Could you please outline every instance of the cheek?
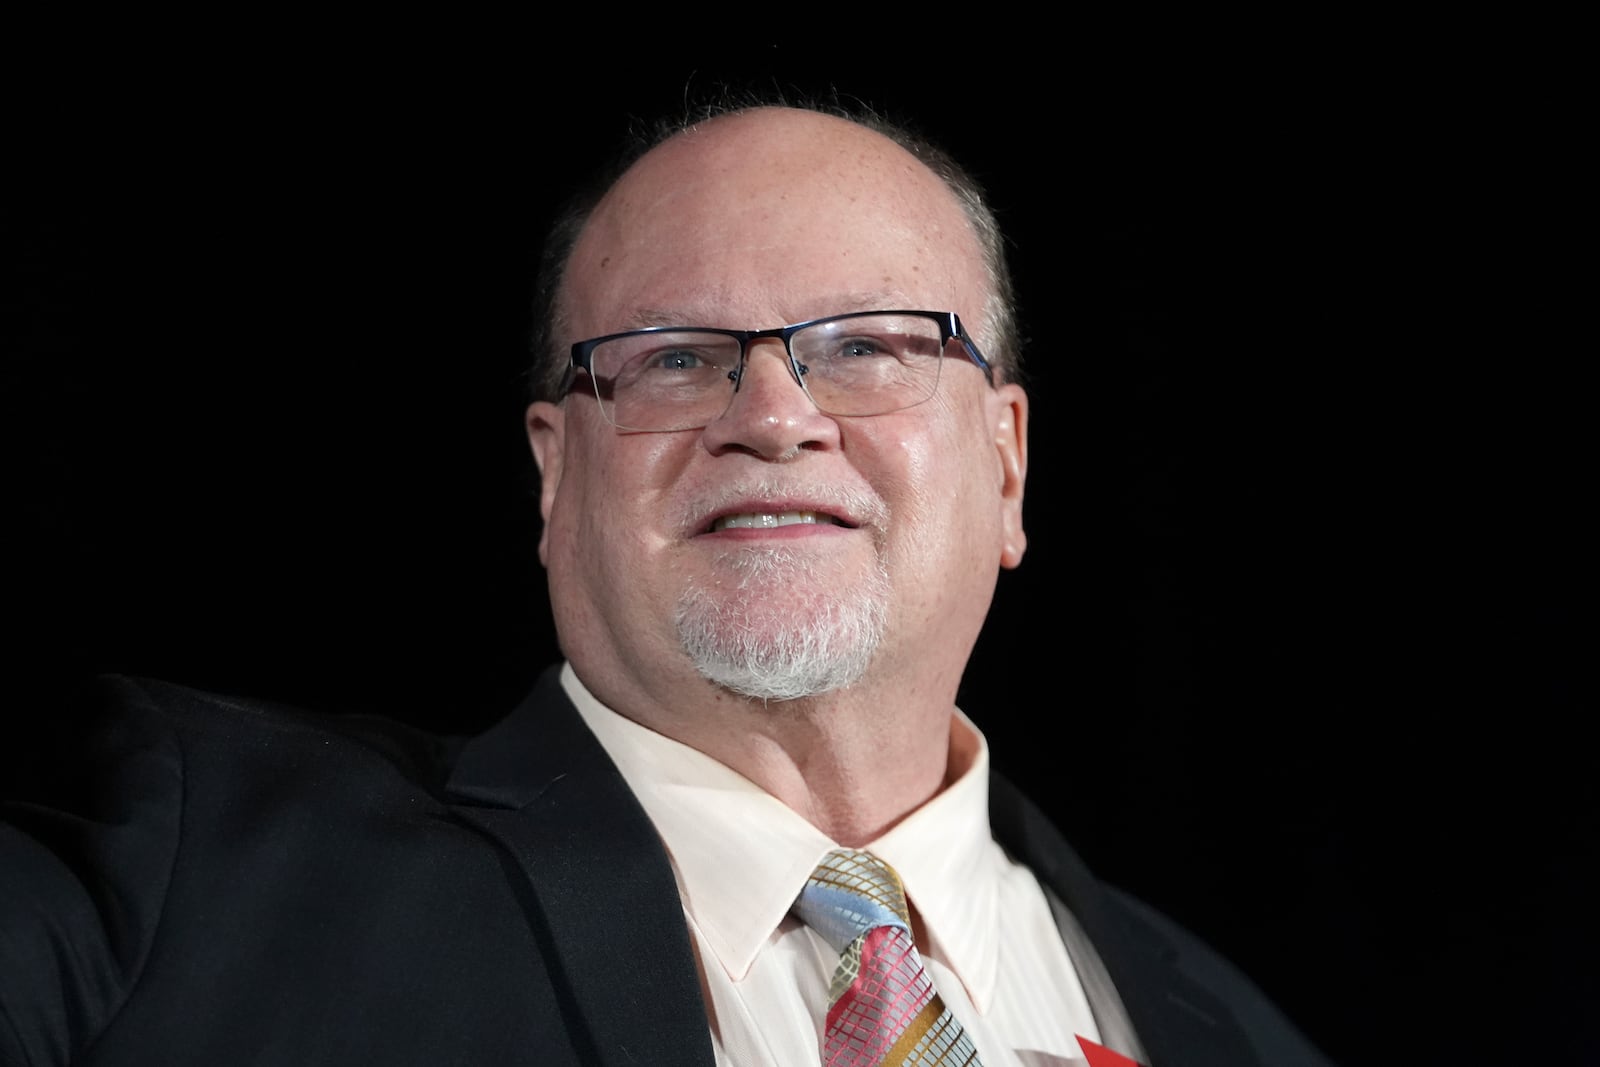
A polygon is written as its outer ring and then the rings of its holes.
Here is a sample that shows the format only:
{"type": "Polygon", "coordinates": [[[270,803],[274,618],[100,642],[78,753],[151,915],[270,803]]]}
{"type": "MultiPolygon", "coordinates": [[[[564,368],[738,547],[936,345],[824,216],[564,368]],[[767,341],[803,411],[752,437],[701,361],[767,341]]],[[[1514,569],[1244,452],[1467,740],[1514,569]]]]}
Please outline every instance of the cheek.
{"type": "Polygon", "coordinates": [[[688,434],[619,434],[596,417],[580,421],[569,417],[568,425],[581,424],[581,432],[571,433],[557,505],[566,504],[570,519],[592,529],[612,529],[622,523],[637,532],[643,515],[659,514],[660,500],[678,480],[692,445],[688,434]]]}
{"type": "Polygon", "coordinates": [[[971,444],[955,432],[934,433],[906,431],[884,442],[884,454],[893,458],[879,488],[891,505],[893,541],[917,564],[933,570],[948,567],[972,550],[977,541],[972,525],[979,513],[978,489],[972,477],[971,444]]]}
{"type": "Polygon", "coordinates": [[[607,425],[603,433],[576,435],[567,455],[563,476],[553,506],[550,528],[551,566],[564,565],[575,570],[589,584],[604,585],[631,566],[636,566],[660,541],[665,512],[664,488],[673,482],[671,435],[643,435],[632,438],[616,436],[607,425]]]}

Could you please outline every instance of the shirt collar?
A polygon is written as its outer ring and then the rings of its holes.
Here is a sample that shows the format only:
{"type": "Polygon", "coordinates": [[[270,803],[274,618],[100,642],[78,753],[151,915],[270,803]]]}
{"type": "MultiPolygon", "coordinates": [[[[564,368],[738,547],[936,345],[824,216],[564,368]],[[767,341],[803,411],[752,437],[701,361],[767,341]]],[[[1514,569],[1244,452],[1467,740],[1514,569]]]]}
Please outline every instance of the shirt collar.
{"type": "MultiPolygon", "coordinates": [[[[562,685],[651,818],[671,858],[686,910],[731,980],[739,982],[788,916],[789,908],[822,856],[837,845],[814,826],[748,779],[701,752],[647,728],[605,707],[582,685],[568,663],[561,672],[562,685]],[[736,836],[725,831],[730,822],[745,829],[736,836]]],[[[921,919],[928,943],[919,948],[937,957],[959,976],[978,1010],[985,1010],[996,981],[999,937],[997,844],[991,838],[988,821],[988,750],[982,734],[957,708],[951,722],[951,767],[957,776],[943,790],[866,848],[896,868],[921,919]]]]}

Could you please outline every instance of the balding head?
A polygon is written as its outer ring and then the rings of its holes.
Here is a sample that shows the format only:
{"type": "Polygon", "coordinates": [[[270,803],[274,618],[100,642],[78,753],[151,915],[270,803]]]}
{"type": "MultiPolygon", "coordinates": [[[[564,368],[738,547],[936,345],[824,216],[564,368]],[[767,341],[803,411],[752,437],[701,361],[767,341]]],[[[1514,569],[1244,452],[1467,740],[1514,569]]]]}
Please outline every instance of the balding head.
{"type": "MultiPolygon", "coordinates": [[[[978,184],[956,161],[925,139],[868,111],[848,112],[841,108],[754,106],[712,109],[693,122],[664,123],[636,140],[594,186],[576,196],[552,228],[544,250],[534,311],[532,384],[535,397],[557,399],[568,376],[567,351],[572,342],[591,334],[571,296],[568,274],[580,245],[602,205],[617,212],[602,225],[635,227],[650,211],[677,213],[685,231],[693,224],[715,228],[767,190],[776,194],[768,207],[772,217],[787,214],[794,227],[825,221],[805,215],[775,190],[785,180],[833,181],[845,202],[919,195],[944,219],[951,204],[963,217],[963,225],[927,220],[940,231],[941,245],[928,251],[948,260],[957,244],[967,243],[984,279],[982,299],[973,306],[949,308],[962,315],[1001,380],[1018,378],[1020,354],[1012,288],[1000,230],[978,184]],[[718,186],[683,184],[697,170],[718,186]],[[652,175],[667,175],[666,183],[651,189],[652,175]],[[930,198],[930,177],[943,193],[930,198]]],[[[769,235],[777,241],[779,226],[773,225],[769,235]]]]}

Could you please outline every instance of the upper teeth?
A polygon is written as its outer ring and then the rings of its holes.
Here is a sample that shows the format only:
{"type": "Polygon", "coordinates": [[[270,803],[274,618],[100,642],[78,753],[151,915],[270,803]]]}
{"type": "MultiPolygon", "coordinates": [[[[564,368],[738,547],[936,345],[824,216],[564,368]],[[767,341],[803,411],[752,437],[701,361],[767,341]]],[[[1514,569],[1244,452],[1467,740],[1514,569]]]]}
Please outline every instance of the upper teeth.
{"type": "Polygon", "coordinates": [[[770,528],[796,524],[813,524],[821,522],[833,522],[831,518],[813,511],[786,511],[775,513],[754,513],[723,516],[713,522],[711,530],[716,531],[733,528],[770,528]]]}

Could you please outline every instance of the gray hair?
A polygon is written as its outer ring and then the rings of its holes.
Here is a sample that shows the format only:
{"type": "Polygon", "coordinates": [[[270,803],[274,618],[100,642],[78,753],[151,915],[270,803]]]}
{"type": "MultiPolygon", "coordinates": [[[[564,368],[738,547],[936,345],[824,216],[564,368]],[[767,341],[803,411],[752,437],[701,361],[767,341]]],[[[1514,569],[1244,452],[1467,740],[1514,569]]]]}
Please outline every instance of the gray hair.
{"type": "Polygon", "coordinates": [[[656,146],[711,119],[769,107],[795,108],[841,118],[883,135],[913,155],[945,183],[961,204],[982,246],[991,291],[981,322],[969,324],[998,382],[1021,378],[1021,345],[1014,292],[1005,252],[1005,238],[983,188],[974,176],[942,148],[907,122],[888,118],[870,105],[854,100],[806,98],[792,101],[778,96],[723,90],[710,102],[688,106],[682,115],[645,122],[634,121],[611,159],[566,201],[547,232],[535,281],[529,376],[532,399],[558,401],[569,373],[568,347],[561,342],[566,318],[561,295],[567,264],[579,237],[600,200],[633,164],[656,146]]]}

